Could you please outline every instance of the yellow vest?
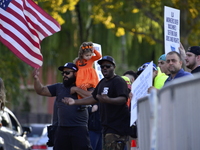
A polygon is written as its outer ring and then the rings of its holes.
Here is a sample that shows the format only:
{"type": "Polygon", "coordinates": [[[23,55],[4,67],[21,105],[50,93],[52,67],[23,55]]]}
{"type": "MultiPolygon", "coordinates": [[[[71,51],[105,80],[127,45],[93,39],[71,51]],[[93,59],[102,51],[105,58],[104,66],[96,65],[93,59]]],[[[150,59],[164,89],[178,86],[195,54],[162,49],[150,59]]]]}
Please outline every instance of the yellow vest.
{"type": "Polygon", "coordinates": [[[158,71],[158,73],[156,77],[154,79],[154,84],[153,82],[154,85],[153,86],[158,89],[161,89],[163,86],[165,82],[168,77],[165,73],[162,73],[159,67],[157,67],[158,71]]]}

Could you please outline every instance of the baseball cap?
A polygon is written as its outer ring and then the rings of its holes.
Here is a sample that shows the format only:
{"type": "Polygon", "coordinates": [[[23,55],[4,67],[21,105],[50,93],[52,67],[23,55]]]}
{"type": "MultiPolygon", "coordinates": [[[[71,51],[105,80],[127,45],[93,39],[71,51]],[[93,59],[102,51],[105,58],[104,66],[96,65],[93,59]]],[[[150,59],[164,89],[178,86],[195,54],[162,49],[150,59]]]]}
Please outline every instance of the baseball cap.
{"type": "Polygon", "coordinates": [[[64,68],[69,68],[75,70],[73,71],[78,71],[78,69],[74,63],[68,62],[70,63],[66,63],[64,66],[60,66],[58,69],[58,70],[63,71],[64,68]]]}
{"type": "Polygon", "coordinates": [[[107,61],[111,62],[115,67],[115,62],[114,58],[113,58],[110,56],[106,56],[102,57],[102,59],[98,60],[98,64],[101,65],[103,61],[107,61]]]}
{"type": "Polygon", "coordinates": [[[190,46],[187,52],[190,52],[196,55],[200,55],[200,46],[192,46],[191,48],[190,46]]]}
{"type": "MultiPolygon", "coordinates": [[[[148,63],[144,63],[140,68],[139,66],[138,71],[143,71],[150,63],[151,62],[146,62],[148,63]]],[[[153,70],[155,70],[156,72],[157,68],[156,63],[155,65],[153,62],[153,70]]]]}
{"type": "Polygon", "coordinates": [[[164,54],[160,56],[158,60],[159,62],[159,60],[166,61],[166,55],[164,54]]]}

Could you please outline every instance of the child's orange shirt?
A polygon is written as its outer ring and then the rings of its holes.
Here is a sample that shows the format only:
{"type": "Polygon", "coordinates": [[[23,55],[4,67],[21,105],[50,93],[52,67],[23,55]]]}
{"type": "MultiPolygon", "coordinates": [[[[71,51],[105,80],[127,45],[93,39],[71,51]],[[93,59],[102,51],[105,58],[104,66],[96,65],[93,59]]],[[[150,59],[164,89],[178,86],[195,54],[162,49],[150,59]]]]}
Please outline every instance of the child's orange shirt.
{"type": "Polygon", "coordinates": [[[97,74],[94,68],[93,67],[94,61],[95,61],[101,58],[101,54],[96,50],[94,50],[95,56],[92,56],[90,60],[83,60],[83,63],[80,62],[80,60],[77,60],[76,65],[78,68],[76,80],[76,86],[80,87],[80,85],[86,84],[90,84],[91,86],[95,88],[99,81],[98,78],[97,74]]]}

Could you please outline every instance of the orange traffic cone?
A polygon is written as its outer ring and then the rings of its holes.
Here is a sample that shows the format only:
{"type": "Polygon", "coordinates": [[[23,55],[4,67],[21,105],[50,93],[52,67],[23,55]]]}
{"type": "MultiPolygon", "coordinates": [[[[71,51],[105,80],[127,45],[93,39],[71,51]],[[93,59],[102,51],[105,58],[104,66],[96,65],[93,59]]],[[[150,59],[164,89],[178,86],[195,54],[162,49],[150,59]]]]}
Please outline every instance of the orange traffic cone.
{"type": "Polygon", "coordinates": [[[131,150],[137,150],[137,145],[136,140],[132,140],[131,143],[131,150]]]}

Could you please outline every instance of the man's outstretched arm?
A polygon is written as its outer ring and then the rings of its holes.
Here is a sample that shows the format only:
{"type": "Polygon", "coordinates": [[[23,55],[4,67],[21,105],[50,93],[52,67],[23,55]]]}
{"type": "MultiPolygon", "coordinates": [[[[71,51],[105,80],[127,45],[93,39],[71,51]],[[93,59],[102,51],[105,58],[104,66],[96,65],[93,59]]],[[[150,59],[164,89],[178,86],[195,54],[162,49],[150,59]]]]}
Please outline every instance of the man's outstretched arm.
{"type": "Polygon", "coordinates": [[[51,94],[47,87],[48,86],[43,86],[40,81],[39,78],[39,69],[34,69],[33,73],[34,83],[34,88],[37,94],[44,96],[51,96],[51,94]]]}
{"type": "Polygon", "coordinates": [[[72,98],[68,97],[64,97],[62,100],[62,102],[63,102],[68,105],[88,105],[97,103],[99,101],[97,101],[92,97],[94,96],[90,96],[82,99],[75,100],[72,98]]]}

